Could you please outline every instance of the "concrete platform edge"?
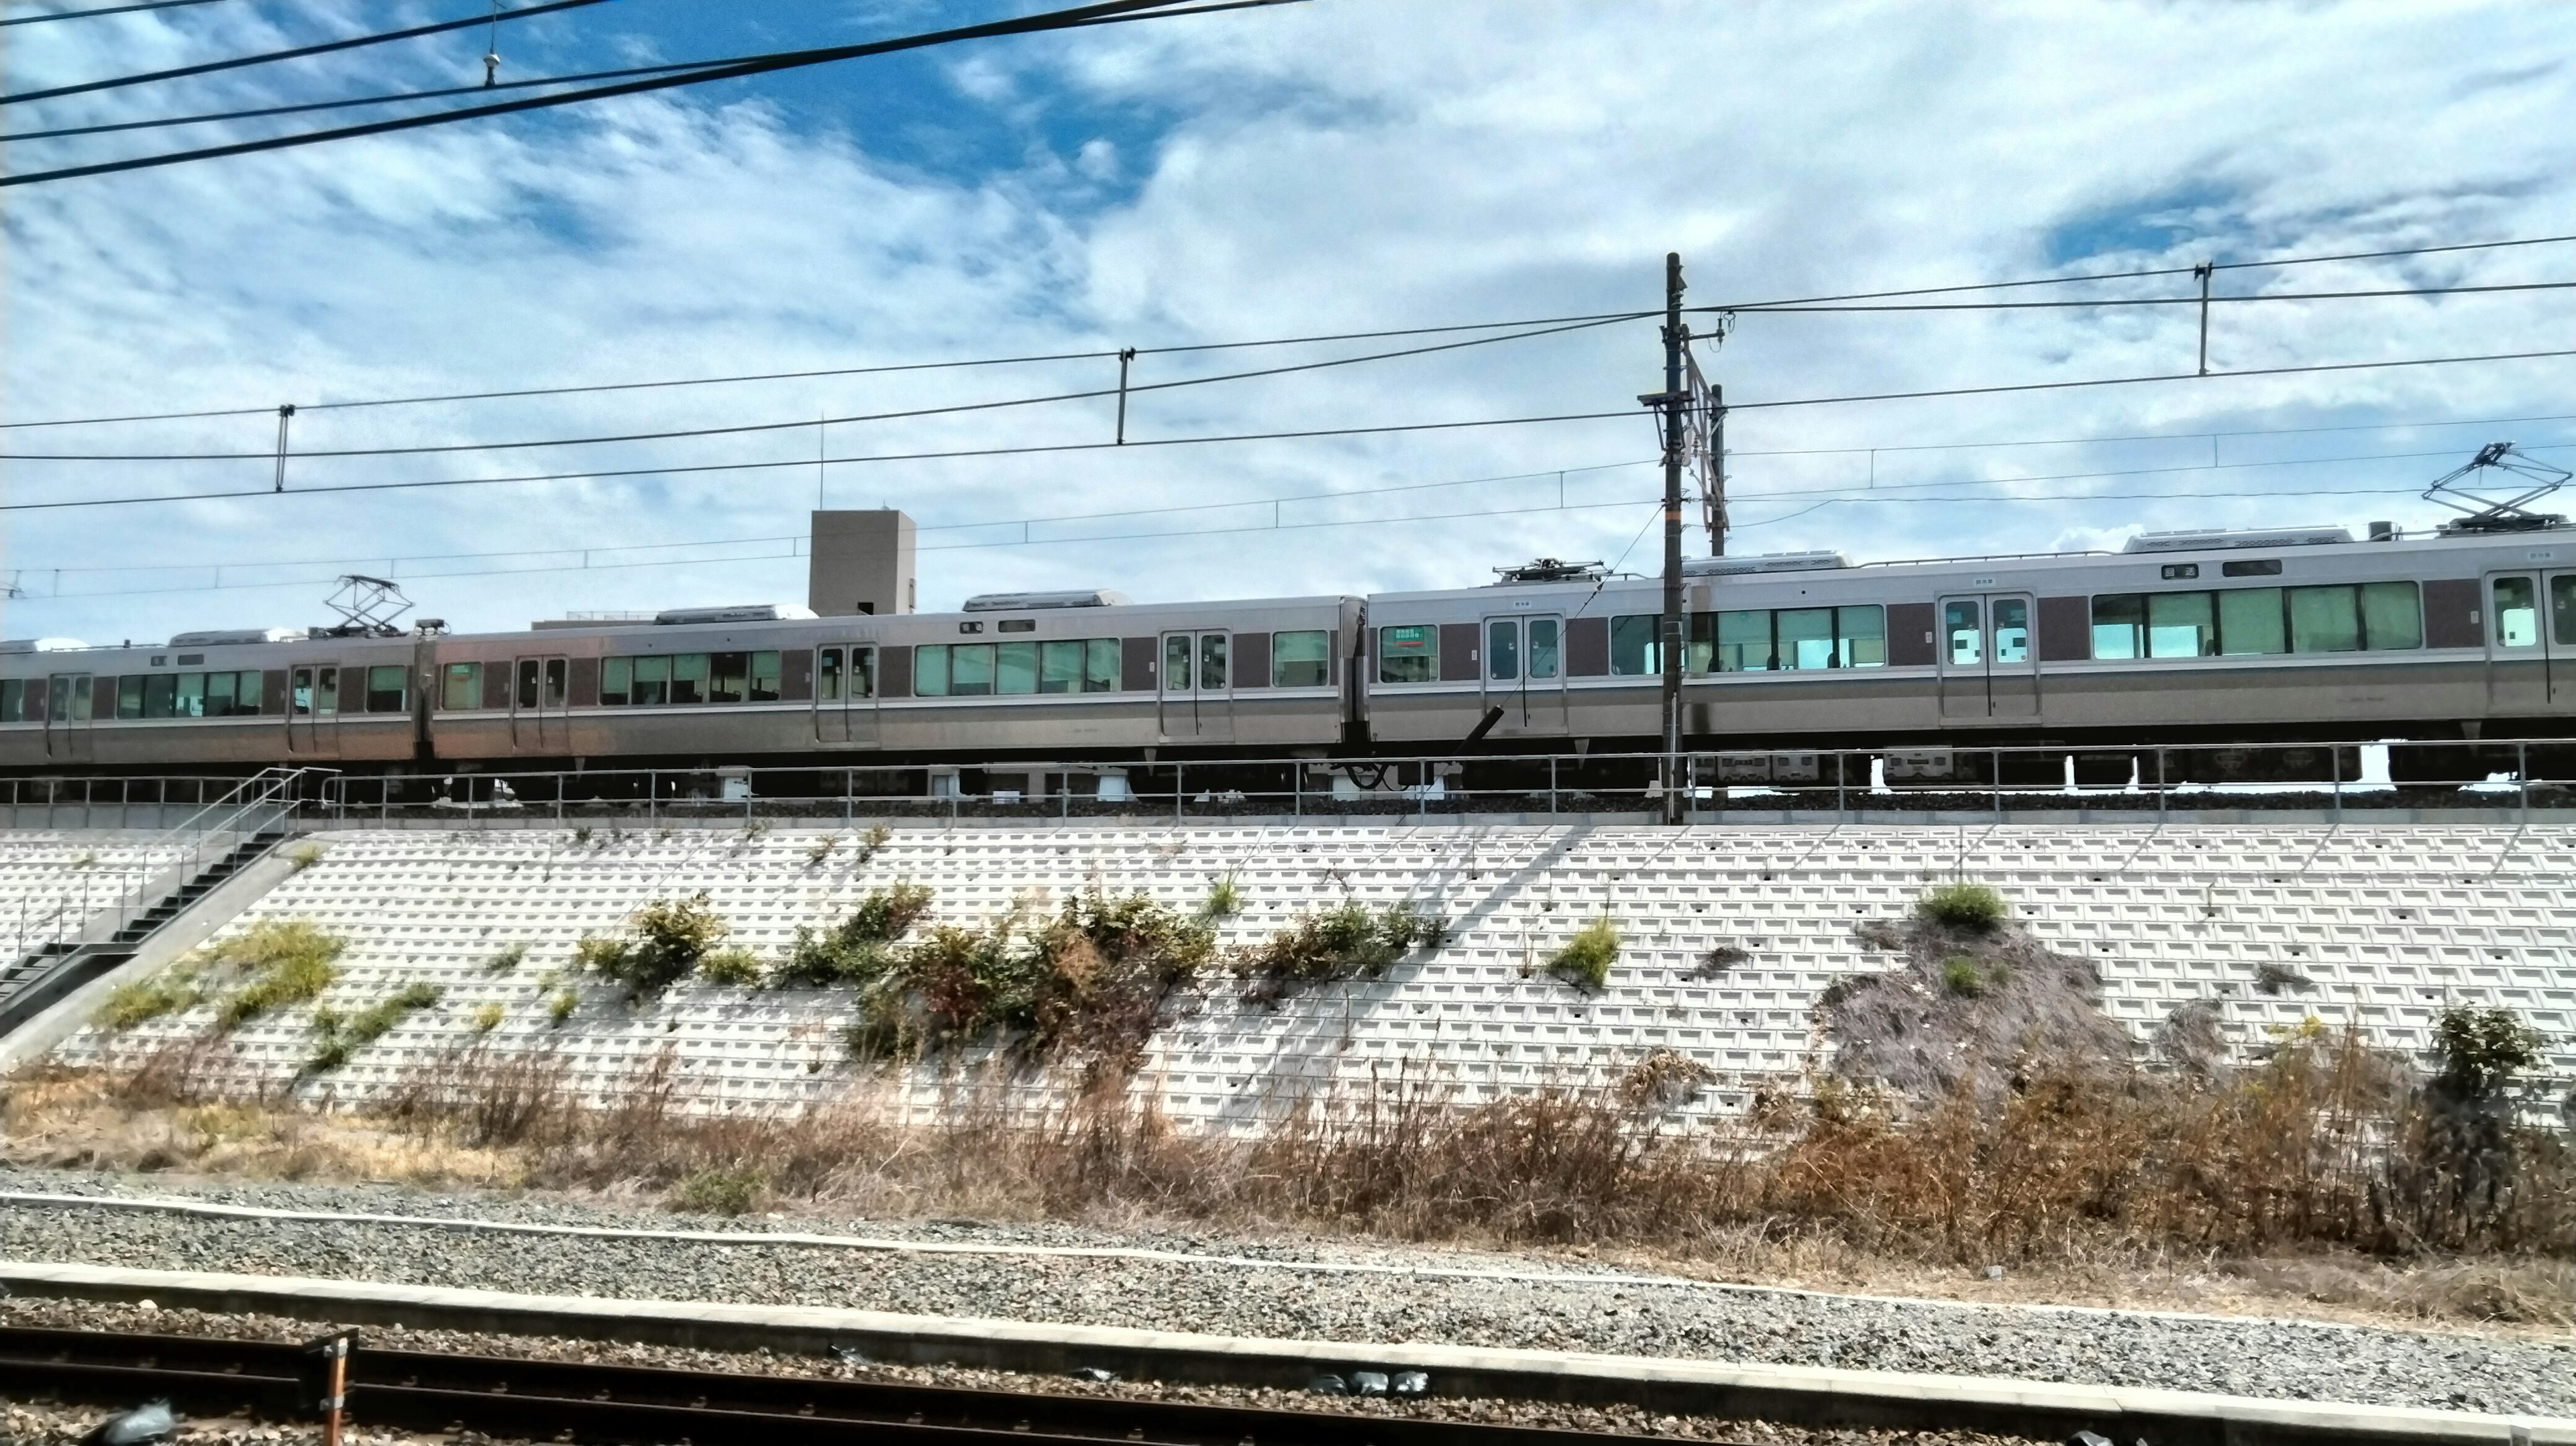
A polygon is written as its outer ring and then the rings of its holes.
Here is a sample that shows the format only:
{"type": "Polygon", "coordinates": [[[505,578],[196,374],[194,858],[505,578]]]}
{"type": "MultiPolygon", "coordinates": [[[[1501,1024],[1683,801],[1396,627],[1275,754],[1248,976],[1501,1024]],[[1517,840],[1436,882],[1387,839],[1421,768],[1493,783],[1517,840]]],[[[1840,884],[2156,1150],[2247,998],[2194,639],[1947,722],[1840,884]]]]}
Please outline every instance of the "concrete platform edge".
{"type": "Polygon", "coordinates": [[[2497,1443],[2501,1446],[2576,1446],[2576,1419],[2497,1415],[1985,1378],[1419,1344],[1399,1345],[1268,1339],[837,1309],[525,1295],[414,1285],[0,1260],[0,1283],[25,1296],[128,1302],[370,1325],[628,1341],[702,1348],[823,1355],[838,1345],[890,1363],[965,1365],[1046,1375],[1099,1366],[1131,1379],[1301,1387],[1319,1370],[1424,1369],[1438,1395],[1558,1400],[1820,1425],[1972,1429],[2063,1439],[2079,1428],[2164,1446],[2270,1446],[2274,1443],[2497,1443]]]}

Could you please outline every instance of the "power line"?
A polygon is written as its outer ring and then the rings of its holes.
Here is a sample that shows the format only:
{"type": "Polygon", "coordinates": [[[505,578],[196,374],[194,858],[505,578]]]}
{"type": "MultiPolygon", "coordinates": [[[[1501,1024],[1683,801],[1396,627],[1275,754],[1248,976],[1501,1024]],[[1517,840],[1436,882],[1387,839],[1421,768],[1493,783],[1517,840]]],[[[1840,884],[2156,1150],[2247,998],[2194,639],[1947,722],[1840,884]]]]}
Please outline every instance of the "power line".
{"type": "Polygon", "coordinates": [[[2058,300],[1873,304],[1797,304],[1732,307],[1734,314],[1776,316],[1806,314],[1976,311],[2223,305],[2270,302],[2347,300],[2576,289],[2576,280],[2439,287],[2397,288],[2339,292],[2253,293],[2231,295],[2109,298],[2058,300]]]}
{"type": "Polygon", "coordinates": [[[602,0],[545,0],[538,4],[461,19],[363,35],[287,49],[14,94],[0,94],[0,105],[48,100],[285,61],[405,40],[597,4],[602,0]]]}
{"type": "Polygon", "coordinates": [[[1176,9],[1179,0],[1102,0],[1092,5],[867,43],[752,56],[678,74],[643,78],[587,89],[458,108],[331,129],[0,177],[0,186],[26,185],[297,147],[693,85],[965,41],[1296,3],[1300,0],[1224,0],[1176,9]]]}
{"type": "MultiPolygon", "coordinates": [[[[863,414],[622,434],[499,442],[429,444],[391,448],[308,449],[292,454],[298,459],[423,455],[601,445],[802,430],[819,426],[908,419],[1095,399],[1216,384],[1438,353],[1587,329],[1610,323],[1589,319],[1558,326],[1464,339],[1408,348],[1161,382],[863,414]]],[[[272,451],[240,453],[0,454],[0,461],[217,461],[266,459],[277,455],[272,451]]]]}
{"type": "Polygon", "coordinates": [[[210,3],[212,0],[136,0],[136,2],[100,8],[72,11],[58,11],[0,19],[0,27],[15,26],[69,20],[84,19],[210,3]]]}
{"type": "MultiPolygon", "coordinates": [[[[315,402],[298,405],[305,412],[820,378],[1113,358],[1117,348],[1095,350],[776,372],[315,402]]],[[[1137,348],[1139,356],[1310,344],[1641,319],[1655,315],[1649,311],[1629,311],[1137,348]]],[[[2189,274],[2187,267],[2069,275],[1713,305],[1689,310],[1707,313],[1814,307],[1826,303],[2189,274]]],[[[2284,267],[2339,261],[2576,242],[2576,234],[2453,244],[2389,251],[2289,257],[2257,262],[2225,263],[2221,269],[2284,267]]],[[[134,423],[275,414],[273,405],[145,414],[0,422],[0,430],[134,423]]]]}
{"type": "MultiPolygon", "coordinates": [[[[1616,411],[1206,435],[1113,442],[1056,443],[823,458],[826,465],[1022,456],[1103,450],[1362,436],[1637,418],[1639,411],[1616,411]]],[[[268,487],[215,491],[0,504],[0,513],[274,496],[305,496],[537,482],[613,480],[629,477],[720,473],[814,466],[815,458],[655,467],[496,477],[426,479],[400,482],[310,485],[281,494],[268,487]]],[[[2576,355],[2575,349],[2294,366],[2112,378],[1730,403],[1729,410],[1768,409],[2139,384],[2568,357],[2576,355]]]]}
{"type": "Polygon", "coordinates": [[[1824,455],[2072,445],[2095,445],[2131,442],[2197,440],[2223,438],[2468,426],[2495,426],[2534,422],[2576,420],[2576,413],[2502,417],[2339,424],[2302,427],[2256,428],[2145,434],[2123,434],[2082,437],[2034,438],[1959,442],[1862,445],[1835,447],[1780,449],[1727,449],[1728,457],[1754,457],[1824,455]]]}

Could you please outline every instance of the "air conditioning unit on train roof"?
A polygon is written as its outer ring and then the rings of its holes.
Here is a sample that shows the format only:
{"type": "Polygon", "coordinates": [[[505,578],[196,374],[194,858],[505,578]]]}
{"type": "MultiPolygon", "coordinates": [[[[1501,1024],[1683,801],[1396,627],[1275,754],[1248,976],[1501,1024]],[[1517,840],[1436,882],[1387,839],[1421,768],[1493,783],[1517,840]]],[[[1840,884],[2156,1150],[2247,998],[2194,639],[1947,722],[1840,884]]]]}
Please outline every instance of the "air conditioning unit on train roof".
{"type": "Polygon", "coordinates": [[[2129,554],[2248,548],[2263,549],[2316,545],[2345,544],[2354,541],[2347,529],[2317,526],[2313,528],[2232,530],[2200,529],[2143,533],[2129,540],[2121,551],[2129,554]]]}
{"type": "Polygon", "coordinates": [[[234,645],[254,645],[306,640],[310,635],[309,630],[297,628],[206,630],[173,635],[166,645],[175,648],[234,645]]]}
{"type": "Polygon", "coordinates": [[[1850,558],[1838,551],[1808,551],[1742,556],[1725,556],[1684,560],[1681,571],[1685,577],[1703,577],[1778,573],[1841,569],[1851,567],[1850,558]]]}
{"type": "Polygon", "coordinates": [[[90,646],[81,640],[62,637],[43,638],[0,641],[0,654],[19,654],[85,650],[90,646]]]}
{"type": "Polygon", "coordinates": [[[1130,605],[1131,599],[1125,594],[1109,589],[985,594],[967,598],[961,608],[966,612],[1022,611],[1130,605]]]}
{"type": "Polygon", "coordinates": [[[793,604],[756,604],[673,609],[657,613],[652,620],[657,625],[682,625],[814,619],[817,615],[806,606],[793,604]]]}

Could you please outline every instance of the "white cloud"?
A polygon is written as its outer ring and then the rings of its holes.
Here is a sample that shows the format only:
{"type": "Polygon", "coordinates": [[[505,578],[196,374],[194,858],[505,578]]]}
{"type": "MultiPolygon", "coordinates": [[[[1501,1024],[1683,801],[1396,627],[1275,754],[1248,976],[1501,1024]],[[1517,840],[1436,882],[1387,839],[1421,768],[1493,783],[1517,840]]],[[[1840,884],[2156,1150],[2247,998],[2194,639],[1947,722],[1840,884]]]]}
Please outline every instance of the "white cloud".
{"type": "MultiPolygon", "coordinates": [[[[2567,19],[2554,8],[1486,6],[1315,6],[1142,26],[959,58],[942,104],[994,103],[1032,119],[1170,112],[1168,129],[1099,138],[963,180],[896,163],[773,103],[631,100],[578,119],[485,125],[9,193],[0,404],[13,419],[1075,350],[1653,307],[1666,249],[1686,254],[1694,303],[2038,274],[2074,226],[2119,248],[2093,264],[2119,268],[2576,231],[2576,73],[2494,59],[2563,52],[2567,19]]],[[[1929,452],[1916,445],[2559,413],[2570,363],[2399,370],[1766,411],[1783,398],[2189,370],[2190,313],[2129,311],[1747,318],[1709,364],[1728,392],[1742,551],[1838,546],[1868,557],[2112,544],[2135,528],[2411,515],[2403,497],[2169,498],[2190,490],[2399,487],[2444,471],[2445,460],[2168,472],[2201,462],[2470,450],[2478,427],[1929,452]],[[2119,493],[2085,505],[1842,502],[1762,526],[1871,476],[1891,495],[2119,493]]],[[[8,632],[151,636],[191,625],[310,620],[323,589],[147,594],[264,561],[517,551],[801,533],[815,478],[805,469],[11,515],[8,567],[197,564],[203,575],[66,575],[66,592],[121,583],[130,596],[10,603],[8,632]]],[[[835,503],[905,505],[928,523],[1043,516],[1536,472],[1651,456],[1644,419],[1575,425],[831,468],[835,503]]],[[[1078,546],[925,551],[925,602],[997,587],[1101,582],[1149,598],[1458,584],[1530,554],[1617,557],[1650,515],[1628,507],[1078,546]]],[[[1130,399],[1133,438],[1624,409],[1659,380],[1650,325],[1130,399]]],[[[1116,364],[1102,361],[297,417],[298,448],[434,444],[787,420],[1109,385],[1116,364]]],[[[2562,346],[2571,303],[2543,294],[2221,309],[2210,351],[2221,368],[2562,346]]],[[[426,612],[489,628],[555,610],[801,595],[802,561],[418,581],[426,612]]],[[[295,462],[299,484],[812,457],[813,428],[607,448],[295,462]]],[[[830,429],[835,455],[1106,439],[1106,401],[830,429]]],[[[2576,247],[2223,275],[2228,290],[2569,277],[2576,247]]],[[[266,486],[268,462],[7,467],[13,502],[77,492],[266,486]]],[[[6,449],[246,450],[268,446],[273,416],[141,428],[4,433],[6,449]]],[[[1552,504],[1552,480],[1348,503],[1341,516],[1552,504]]],[[[1140,384],[1332,352],[1143,356],[1140,384]]],[[[1643,503],[1651,468],[1573,477],[1571,501],[1643,503]]],[[[258,35],[153,26],[160,59],[240,48],[258,35]]],[[[101,57],[18,51],[20,78],[115,69],[101,57]]],[[[2576,439],[2564,421],[2508,430],[2576,439]]],[[[1149,517],[1104,532],[1188,527],[1149,517]]]]}

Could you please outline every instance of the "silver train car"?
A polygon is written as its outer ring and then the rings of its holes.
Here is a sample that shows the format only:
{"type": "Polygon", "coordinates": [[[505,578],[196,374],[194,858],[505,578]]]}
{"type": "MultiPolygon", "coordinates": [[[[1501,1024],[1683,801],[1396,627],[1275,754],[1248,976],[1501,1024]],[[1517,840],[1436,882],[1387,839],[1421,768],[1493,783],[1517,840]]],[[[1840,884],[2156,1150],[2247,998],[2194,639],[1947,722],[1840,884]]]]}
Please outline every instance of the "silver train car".
{"type": "MultiPolygon", "coordinates": [[[[649,623],[590,624],[475,635],[341,636],[282,631],[186,634],[165,644],[95,648],[57,642],[0,644],[0,771],[146,773],[310,762],[353,772],[934,759],[1321,756],[1337,752],[1556,752],[1652,745],[1660,726],[1659,580],[1585,575],[1434,592],[1140,605],[1104,593],[974,599],[962,613],[816,618],[794,608],[684,609],[649,623]]],[[[2576,728],[2576,529],[2357,541],[2334,529],[2147,535],[2120,552],[1852,564],[1831,553],[1698,560],[1686,565],[1685,731],[1696,748],[1880,748],[1951,744],[2569,737],[2576,728]]]]}

